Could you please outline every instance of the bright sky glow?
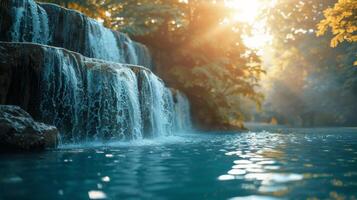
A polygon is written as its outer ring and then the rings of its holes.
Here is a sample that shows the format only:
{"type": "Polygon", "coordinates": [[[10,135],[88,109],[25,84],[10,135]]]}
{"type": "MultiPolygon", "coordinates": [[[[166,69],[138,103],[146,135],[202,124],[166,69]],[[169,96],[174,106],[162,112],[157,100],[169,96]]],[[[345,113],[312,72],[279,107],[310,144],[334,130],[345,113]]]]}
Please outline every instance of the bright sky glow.
{"type": "Polygon", "coordinates": [[[252,34],[243,36],[243,40],[246,46],[250,48],[259,50],[270,43],[273,37],[266,31],[266,23],[264,19],[259,19],[260,12],[264,9],[268,7],[272,7],[276,4],[276,0],[225,0],[226,6],[231,7],[237,10],[235,15],[233,16],[233,20],[238,20],[236,21],[247,23],[253,27],[252,34]]]}
{"type": "Polygon", "coordinates": [[[248,23],[252,23],[255,21],[259,14],[259,9],[260,11],[263,7],[263,4],[261,0],[226,0],[226,2],[225,4],[229,7],[231,7],[237,10],[236,14],[233,17],[233,19],[239,21],[248,23]]]}
{"type": "Polygon", "coordinates": [[[252,34],[250,35],[243,35],[242,37],[244,44],[248,47],[252,49],[256,49],[258,50],[258,54],[262,54],[263,48],[268,45],[271,44],[273,37],[272,35],[267,32],[266,26],[266,22],[264,21],[256,21],[256,22],[252,24],[252,34]]]}

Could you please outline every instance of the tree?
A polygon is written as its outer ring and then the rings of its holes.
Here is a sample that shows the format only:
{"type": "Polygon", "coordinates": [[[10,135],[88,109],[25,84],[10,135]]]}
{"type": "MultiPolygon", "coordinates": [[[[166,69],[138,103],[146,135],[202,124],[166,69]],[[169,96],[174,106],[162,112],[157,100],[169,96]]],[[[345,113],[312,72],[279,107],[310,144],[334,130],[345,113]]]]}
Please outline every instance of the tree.
{"type": "MultiPolygon", "coordinates": [[[[333,37],[331,40],[331,47],[336,47],[340,43],[345,41],[350,42],[357,42],[357,1],[351,0],[340,0],[331,8],[327,8],[324,12],[325,19],[320,21],[317,26],[318,27],[317,36],[321,36],[325,34],[330,27],[333,37]]],[[[353,63],[357,66],[357,61],[353,63]]]]}
{"type": "Polygon", "coordinates": [[[357,121],[353,114],[357,109],[353,102],[357,99],[356,86],[357,77],[352,77],[357,73],[357,69],[353,67],[353,62],[357,46],[354,44],[350,45],[342,44],[338,47],[333,49],[329,48],[330,38],[326,35],[316,39],[315,32],[316,25],[323,17],[323,12],[328,6],[333,5],[335,1],[318,0],[312,1],[289,0],[289,1],[278,0],[276,7],[268,11],[269,25],[274,37],[273,45],[274,53],[271,62],[273,66],[268,70],[268,87],[265,89],[267,94],[267,100],[264,105],[268,119],[275,117],[282,123],[294,125],[310,126],[323,125],[355,125],[357,121]]]}
{"type": "Polygon", "coordinates": [[[102,22],[107,27],[115,30],[119,30],[134,35],[143,35],[155,30],[159,26],[165,22],[167,16],[179,22],[181,13],[178,9],[179,2],[175,1],[164,1],[156,0],[158,1],[142,0],[67,0],[44,0],[47,2],[55,3],[71,9],[77,10],[92,18],[102,22]]]}
{"type": "Polygon", "coordinates": [[[159,27],[157,31],[143,36],[136,36],[135,38],[152,47],[157,61],[159,61],[158,66],[158,72],[169,84],[186,92],[190,98],[194,112],[195,118],[200,122],[203,127],[223,127],[236,126],[241,127],[244,117],[240,105],[243,99],[249,99],[255,102],[259,105],[264,97],[257,90],[260,77],[263,72],[260,65],[260,58],[253,52],[247,52],[248,48],[244,46],[241,36],[245,26],[239,23],[229,20],[229,17],[234,11],[220,3],[196,0],[192,0],[187,3],[183,4],[180,8],[183,13],[185,25],[174,28],[170,25],[178,23],[172,21],[159,27]]]}

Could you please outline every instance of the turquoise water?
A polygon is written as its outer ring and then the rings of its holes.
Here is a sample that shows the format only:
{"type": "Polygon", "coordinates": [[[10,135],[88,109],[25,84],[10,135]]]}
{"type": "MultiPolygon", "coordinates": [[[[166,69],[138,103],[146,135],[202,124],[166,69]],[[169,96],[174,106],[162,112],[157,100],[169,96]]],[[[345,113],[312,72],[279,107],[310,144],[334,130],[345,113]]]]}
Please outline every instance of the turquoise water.
{"type": "Polygon", "coordinates": [[[65,146],[59,149],[43,153],[5,154],[0,155],[0,199],[160,199],[175,199],[179,200],[200,199],[230,199],[234,200],[243,199],[302,199],[313,198],[324,199],[357,199],[357,129],[351,128],[309,129],[256,128],[250,132],[234,134],[230,133],[187,133],[172,137],[126,143],[122,142],[106,144],[102,146],[98,144],[88,144],[65,146]]]}

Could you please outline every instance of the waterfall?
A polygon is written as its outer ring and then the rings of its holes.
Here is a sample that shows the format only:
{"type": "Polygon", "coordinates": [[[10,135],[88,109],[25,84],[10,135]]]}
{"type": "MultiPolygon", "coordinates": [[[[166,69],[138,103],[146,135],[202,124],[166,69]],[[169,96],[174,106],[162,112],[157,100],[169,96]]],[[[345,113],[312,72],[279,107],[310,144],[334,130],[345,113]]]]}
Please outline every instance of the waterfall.
{"type": "Polygon", "coordinates": [[[100,25],[97,21],[90,19],[87,21],[88,25],[88,47],[87,52],[88,50],[87,56],[100,59],[117,62],[122,62],[125,60],[120,56],[120,52],[118,47],[116,39],[112,31],[100,25]]]}
{"type": "Polygon", "coordinates": [[[129,67],[115,63],[109,63],[93,59],[79,57],[62,50],[46,48],[43,65],[42,76],[42,94],[41,111],[43,119],[52,119],[49,123],[54,124],[66,133],[66,137],[74,141],[100,139],[139,139],[145,137],[160,137],[170,135],[175,131],[190,128],[189,105],[187,98],[177,91],[175,97],[170,89],[165,87],[164,83],[150,71],[141,69],[137,73],[129,67]]]}
{"type": "Polygon", "coordinates": [[[141,113],[139,101],[139,96],[136,77],[133,71],[126,67],[121,67],[113,65],[114,66],[106,66],[105,69],[100,66],[89,70],[87,78],[88,84],[87,88],[88,94],[88,125],[87,130],[91,131],[95,130],[95,132],[89,135],[94,135],[98,138],[123,139],[138,139],[142,138],[142,132],[141,113]],[[103,74],[103,70],[106,72],[103,74]]]}
{"type": "Polygon", "coordinates": [[[47,120],[50,119],[49,123],[54,124],[62,131],[66,133],[65,139],[74,141],[100,139],[138,139],[142,138],[142,129],[141,114],[139,98],[138,81],[134,72],[128,67],[113,63],[106,63],[91,59],[84,59],[65,52],[58,49],[47,49],[43,52],[46,59],[43,63],[42,77],[41,84],[42,88],[41,107],[42,118],[47,120]]]}
{"type": "Polygon", "coordinates": [[[125,53],[126,60],[125,58],[126,62],[126,63],[130,64],[137,65],[139,64],[138,55],[136,54],[135,45],[134,47],[134,42],[129,38],[128,37],[124,43],[125,45],[126,55],[125,53]]]}
{"type": "Polygon", "coordinates": [[[170,134],[177,130],[174,130],[175,118],[175,112],[174,108],[175,104],[174,103],[174,99],[173,94],[170,88],[165,88],[164,98],[165,104],[165,110],[166,122],[165,120],[166,131],[170,134]]]}
{"type": "Polygon", "coordinates": [[[116,69],[117,73],[117,77],[121,83],[121,88],[122,92],[118,100],[121,100],[121,105],[125,110],[125,117],[123,121],[128,125],[128,129],[127,134],[133,139],[139,139],[143,138],[142,133],[142,123],[140,106],[138,86],[137,83],[137,78],[134,72],[127,68],[119,68],[121,69],[116,69]]]}
{"type": "Polygon", "coordinates": [[[125,34],[108,29],[104,27],[95,20],[89,18],[76,11],[65,10],[53,4],[42,3],[41,4],[47,12],[51,13],[50,20],[52,25],[51,29],[63,34],[57,34],[56,37],[52,37],[49,43],[51,45],[62,47],[81,53],[86,56],[115,62],[137,65],[152,69],[152,63],[153,63],[151,55],[148,49],[145,45],[133,41],[125,34]],[[73,29],[79,29],[82,33],[72,36],[73,38],[67,39],[68,35],[73,34],[73,29]],[[79,28],[73,23],[73,19],[79,21],[79,28]],[[78,41],[81,43],[74,45],[72,41],[78,41]],[[64,17],[63,22],[59,21],[61,15],[64,17]],[[84,42],[83,42],[78,38],[86,38],[84,42]],[[62,44],[58,41],[67,41],[62,44]]]}
{"type": "Polygon", "coordinates": [[[149,50],[146,46],[142,44],[137,42],[133,42],[133,45],[135,50],[135,54],[136,54],[138,59],[137,61],[137,65],[143,66],[149,69],[153,70],[153,63],[151,55],[149,50]]]}
{"type": "Polygon", "coordinates": [[[182,93],[178,91],[176,91],[175,100],[176,100],[175,107],[175,111],[174,113],[176,114],[175,119],[175,130],[180,131],[184,130],[188,130],[192,129],[192,124],[190,112],[190,105],[188,100],[186,96],[182,93]]]}
{"type": "MultiPolygon", "coordinates": [[[[19,42],[31,42],[43,44],[47,44],[49,37],[48,17],[47,14],[43,8],[39,6],[33,1],[18,0],[16,1],[11,1],[11,9],[9,10],[9,14],[11,17],[11,19],[4,18],[3,20],[8,20],[12,22],[11,26],[8,31],[6,38],[8,41],[19,42]]],[[[1,30],[1,31],[5,32],[5,30],[1,30]]]]}
{"type": "Polygon", "coordinates": [[[61,51],[57,49],[47,51],[47,50],[44,51],[44,60],[42,66],[41,80],[40,84],[42,88],[40,93],[42,94],[40,103],[41,117],[43,119],[48,123],[58,126],[59,129],[66,134],[64,135],[65,139],[69,139],[74,140],[79,139],[82,135],[82,130],[83,126],[80,124],[80,120],[83,119],[83,112],[82,107],[84,99],[84,84],[82,80],[82,76],[80,67],[77,62],[74,62],[75,58],[70,54],[65,54],[61,51]]]}
{"type": "Polygon", "coordinates": [[[25,11],[23,7],[18,7],[20,8],[12,8],[12,12],[11,12],[13,16],[12,17],[14,20],[13,26],[12,26],[10,31],[11,33],[12,42],[13,41],[20,41],[20,29],[21,21],[24,15],[24,13],[25,11]]]}
{"type": "MultiPolygon", "coordinates": [[[[32,18],[32,31],[33,29],[32,36],[32,42],[46,44],[48,40],[49,36],[48,19],[47,14],[44,10],[43,8],[32,2],[29,5],[32,18]]],[[[25,16],[28,17],[28,15],[25,16]]]]}
{"type": "Polygon", "coordinates": [[[52,32],[50,40],[48,44],[51,45],[65,48],[82,54],[89,57],[122,63],[126,62],[120,47],[120,40],[117,40],[115,32],[102,26],[99,22],[85,16],[79,12],[62,8],[54,4],[42,3],[40,5],[45,9],[49,16],[50,26],[52,32]]]}
{"type": "Polygon", "coordinates": [[[172,94],[170,90],[164,86],[163,82],[154,75],[145,71],[141,71],[139,75],[140,79],[140,84],[141,105],[143,124],[144,131],[147,137],[157,137],[171,135],[173,134],[174,122],[174,102],[172,94]]]}
{"type": "Polygon", "coordinates": [[[1,37],[1,41],[18,42],[31,42],[60,47],[83,54],[84,56],[116,62],[143,66],[152,69],[152,60],[150,52],[145,45],[133,41],[126,35],[106,28],[101,24],[77,11],[66,9],[54,4],[46,3],[36,3],[32,0],[18,0],[12,5],[11,12],[11,19],[3,18],[12,24],[10,28],[0,26],[1,35],[5,34],[9,36],[5,37],[1,37]]]}
{"type": "Polygon", "coordinates": [[[87,17],[79,12],[48,3],[36,3],[32,0],[17,0],[12,2],[8,13],[0,12],[0,42],[0,56],[0,71],[11,75],[8,84],[0,85],[0,91],[19,91],[23,92],[23,98],[14,92],[6,94],[0,93],[1,101],[9,104],[20,105],[37,119],[46,123],[54,125],[59,129],[64,141],[72,142],[102,140],[132,140],[172,135],[181,130],[191,128],[189,110],[189,103],[186,97],[177,91],[167,88],[164,82],[152,72],[153,62],[149,49],[144,45],[131,40],[126,34],[111,30],[104,27],[96,21],[87,17]]]}

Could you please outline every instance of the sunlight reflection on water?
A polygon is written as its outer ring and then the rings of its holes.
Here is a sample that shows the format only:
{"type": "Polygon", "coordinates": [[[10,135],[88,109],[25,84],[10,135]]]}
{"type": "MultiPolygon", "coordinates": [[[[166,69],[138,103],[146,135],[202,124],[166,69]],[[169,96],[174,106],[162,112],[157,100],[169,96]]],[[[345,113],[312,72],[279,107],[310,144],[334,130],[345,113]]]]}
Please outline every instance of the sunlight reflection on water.
{"type": "MultiPolygon", "coordinates": [[[[276,150],[272,150],[271,148],[261,149],[259,147],[255,147],[256,143],[255,137],[253,140],[245,140],[245,144],[247,142],[250,149],[242,151],[241,150],[226,152],[225,154],[226,156],[237,157],[238,159],[233,161],[232,169],[228,170],[227,174],[222,175],[218,177],[218,180],[223,181],[227,181],[237,179],[242,179],[250,181],[259,181],[261,185],[258,190],[259,192],[264,193],[276,194],[279,193],[285,193],[289,190],[287,186],[279,185],[282,183],[290,182],[299,181],[303,180],[304,176],[300,174],[290,173],[276,173],[271,171],[279,169],[278,160],[282,159],[283,153],[276,150]],[[249,144],[250,141],[254,142],[254,144],[249,144]],[[261,150],[255,150],[254,148],[260,149],[261,150]]],[[[255,195],[254,198],[258,198],[255,195]]],[[[248,197],[249,199],[254,197],[248,197]]]]}
{"type": "Polygon", "coordinates": [[[278,198],[269,197],[267,196],[262,196],[253,195],[249,196],[243,197],[237,197],[231,198],[228,200],[277,200],[278,198]]]}
{"type": "MultiPolygon", "coordinates": [[[[217,177],[218,181],[224,181],[243,180],[249,182],[254,182],[254,185],[245,184],[246,189],[254,190],[263,195],[272,195],[270,196],[257,196],[235,197],[231,200],[244,199],[270,199],[285,195],[299,182],[303,182],[306,180],[323,176],[331,176],[328,174],[295,173],[289,170],[289,167],[285,166],[288,162],[286,152],[291,151],[286,143],[291,143],[306,146],[305,143],[321,142],[328,142],[326,139],[332,135],[326,135],[316,138],[316,135],[305,135],[302,137],[299,135],[289,135],[292,137],[288,137],[284,134],[276,134],[262,131],[264,132],[257,133],[251,132],[244,135],[237,140],[227,142],[226,146],[231,146],[235,147],[229,151],[225,151],[225,155],[233,159],[233,163],[230,170],[229,168],[226,173],[217,177]],[[258,187],[255,186],[258,182],[258,187]]],[[[298,157],[294,158],[290,158],[291,161],[296,162],[303,166],[302,171],[306,171],[306,169],[316,167],[309,158],[302,158],[297,154],[298,157]]],[[[343,182],[335,179],[330,182],[335,186],[343,186],[343,182]]],[[[322,149],[321,152],[330,152],[331,147],[325,146],[326,149],[322,149]]],[[[347,160],[338,157],[337,161],[345,164],[347,160]]],[[[356,151],[355,149],[345,148],[344,151],[356,151]]],[[[292,150],[301,152],[304,149],[294,149],[292,150]]],[[[352,163],[357,159],[354,156],[352,163]]],[[[356,181],[353,185],[357,186],[356,181]]]]}
{"type": "Polygon", "coordinates": [[[107,196],[104,192],[100,191],[90,191],[89,190],[88,195],[90,199],[106,199],[107,197],[107,196]]]}

